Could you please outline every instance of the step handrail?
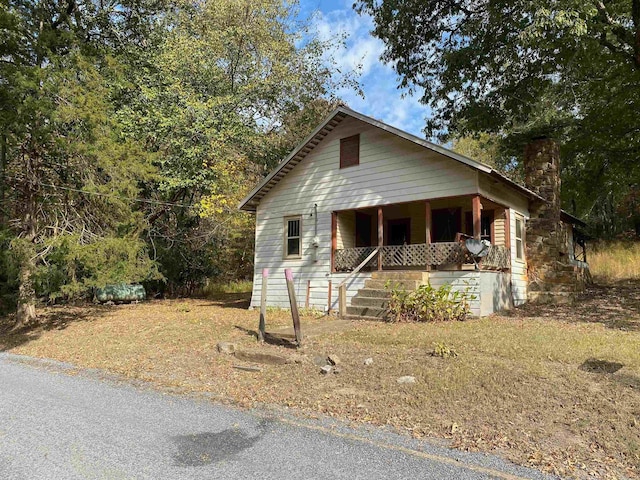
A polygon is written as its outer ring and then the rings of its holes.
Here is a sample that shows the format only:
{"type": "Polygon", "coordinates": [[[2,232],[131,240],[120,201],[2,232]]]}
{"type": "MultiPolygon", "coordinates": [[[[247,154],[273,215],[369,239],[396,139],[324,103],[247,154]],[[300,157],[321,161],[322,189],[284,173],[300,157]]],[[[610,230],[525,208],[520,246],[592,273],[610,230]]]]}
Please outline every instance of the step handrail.
{"type": "Polygon", "coordinates": [[[371,253],[368,257],[364,260],[352,271],[348,274],[338,286],[339,288],[343,286],[352,276],[356,274],[375,256],[379,251],[381,247],[377,246],[371,253]]]}
{"type": "Polygon", "coordinates": [[[338,286],[339,312],[340,317],[344,317],[346,314],[346,283],[350,278],[356,274],[377,254],[378,254],[381,248],[382,247],[378,246],[372,251],[370,255],[357,266],[353,271],[348,274],[338,286]]]}

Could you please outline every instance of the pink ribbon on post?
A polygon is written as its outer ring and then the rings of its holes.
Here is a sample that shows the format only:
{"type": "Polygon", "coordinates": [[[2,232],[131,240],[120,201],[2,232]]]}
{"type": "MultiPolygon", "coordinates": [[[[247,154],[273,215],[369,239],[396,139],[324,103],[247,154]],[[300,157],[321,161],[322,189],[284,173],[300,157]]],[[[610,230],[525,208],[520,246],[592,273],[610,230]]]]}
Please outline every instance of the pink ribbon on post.
{"type": "Polygon", "coordinates": [[[292,270],[290,269],[285,269],[285,277],[287,281],[293,281],[293,277],[292,270]]]}

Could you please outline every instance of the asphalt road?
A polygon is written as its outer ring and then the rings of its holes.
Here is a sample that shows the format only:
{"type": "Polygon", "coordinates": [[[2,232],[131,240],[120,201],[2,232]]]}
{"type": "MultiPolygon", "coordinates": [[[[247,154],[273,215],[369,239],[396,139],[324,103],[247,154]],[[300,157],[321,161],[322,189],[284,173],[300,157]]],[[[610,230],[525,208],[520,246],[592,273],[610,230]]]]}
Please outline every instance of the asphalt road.
{"type": "Polygon", "coordinates": [[[401,436],[379,428],[350,428],[339,422],[328,420],[305,420],[281,411],[245,411],[203,399],[168,394],[106,378],[98,372],[82,371],[78,374],[67,365],[0,353],[0,480],[129,479],[422,479],[549,479],[538,472],[511,465],[496,457],[455,451],[401,436]]]}

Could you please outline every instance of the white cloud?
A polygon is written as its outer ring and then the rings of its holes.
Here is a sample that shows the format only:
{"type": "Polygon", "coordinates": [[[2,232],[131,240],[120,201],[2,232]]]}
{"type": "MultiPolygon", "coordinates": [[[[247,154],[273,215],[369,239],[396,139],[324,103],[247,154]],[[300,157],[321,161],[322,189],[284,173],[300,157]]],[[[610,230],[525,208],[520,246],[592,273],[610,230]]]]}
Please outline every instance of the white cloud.
{"type": "MultiPolygon", "coordinates": [[[[385,47],[383,42],[369,34],[374,26],[372,18],[365,15],[358,15],[351,7],[353,0],[336,0],[329,2],[322,2],[314,7],[318,9],[313,16],[313,24],[311,30],[321,40],[327,41],[344,38],[344,42],[336,46],[332,51],[327,53],[327,62],[333,61],[334,66],[343,73],[354,72],[359,73],[359,79],[365,98],[361,98],[354,90],[344,88],[335,93],[340,97],[352,108],[365,114],[422,137],[425,119],[431,111],[419,103],[419,96],[402,96],[402,91],[397,88],[398,80],[392,65],[383,63],[380,59],[385,47]]],[[[301,7],[314,8],[311,2],[302,0],[301,7]]]]}

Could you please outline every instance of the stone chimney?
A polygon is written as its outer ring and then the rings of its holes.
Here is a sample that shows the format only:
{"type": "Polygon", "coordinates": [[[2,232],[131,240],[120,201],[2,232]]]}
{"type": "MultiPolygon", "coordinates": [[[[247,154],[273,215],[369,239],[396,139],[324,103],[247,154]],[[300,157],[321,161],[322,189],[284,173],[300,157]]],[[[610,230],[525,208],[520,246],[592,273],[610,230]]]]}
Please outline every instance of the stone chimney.
{"type": "Polygon", "coordinates": [[[536,138],[525,147],[524,161],[525,181],[526,187],[539,195],[545,201],[532,201],[530,205],[530,218],[526,225],[526,251],[528,282],[528,300],[533,302],[548,303],[562,303],[572,301],[576,292],[580,291],[583,287],[577,267],[571,264],[569,253],[569,227],[561,221],[560,176],[560,162],[559,146],[555,140],[548,138],[536,138]]]}

